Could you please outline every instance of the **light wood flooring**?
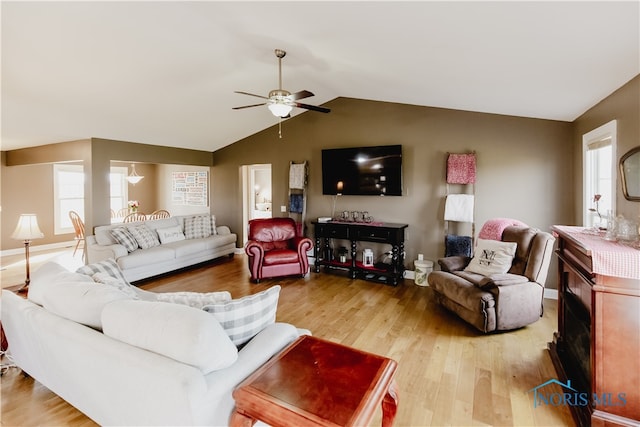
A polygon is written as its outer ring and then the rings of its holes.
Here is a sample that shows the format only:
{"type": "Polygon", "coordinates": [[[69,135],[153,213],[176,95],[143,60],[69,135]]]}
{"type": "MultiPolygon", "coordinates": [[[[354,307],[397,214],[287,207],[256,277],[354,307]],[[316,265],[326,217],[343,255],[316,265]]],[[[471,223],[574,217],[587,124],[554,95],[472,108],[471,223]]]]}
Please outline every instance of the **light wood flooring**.
{"type": "MultiPolygon", "coordinates": [[[[184,290],[208,292],[218,290],[229,290],[234,298],[255,293],[277,284],[282,286],[276,320],[312,330],[314,335],[395,359],[400,364],[396,377],[400,390],[400,401],[395,426],[481,426],[488,425],[521,426],[575,426],[567,407],[538,406],[534,408],[531,389],[548,380],[557,377],[546,348],[556,327],[556,300],[545,300],[545,314],[541,320],[525,328],[507,333],[483,335],[435,303],[430,288],[416,286],[410,279],[396,287],[347,278],[343,275],[310,273],[309,277],[265,280],[258,285],[250,283],[245,255],[237,255],[232,259],[225,259],[208,265],[144,282],[140,286],[145,289],[160,292],[184,290]]],[[[16,368],[2,376],[2,426],[88,426],[96,424],[31,378],[24,378],[16,368]]],[[[380,425],[381,415],[379,410],[371,425],[380,425]]]]}

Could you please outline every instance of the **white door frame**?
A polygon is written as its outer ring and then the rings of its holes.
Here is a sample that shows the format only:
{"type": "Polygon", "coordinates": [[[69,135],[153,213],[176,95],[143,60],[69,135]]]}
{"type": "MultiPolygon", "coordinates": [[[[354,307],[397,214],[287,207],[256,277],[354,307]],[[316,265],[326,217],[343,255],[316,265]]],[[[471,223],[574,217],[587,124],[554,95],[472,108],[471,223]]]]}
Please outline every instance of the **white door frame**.
{"type": "MultiPolygon", "coordinates": [[[[255,175],[256,171],[260,171],[269,170],[269,176],[271,176],[272,164],[253,164],[251,165],[244,165],[240,167],[240,172],[242,187],[242,199],[243,235],[243,245],[247,243],[248,237],[247,239],[248,224],[249,220],[253,218],[253,208],[256,204],[255,193],[255,184],[256,186],[255,175]]],[[[269,179],[269,186],[272,187],[271,179],[269,179]]]]}

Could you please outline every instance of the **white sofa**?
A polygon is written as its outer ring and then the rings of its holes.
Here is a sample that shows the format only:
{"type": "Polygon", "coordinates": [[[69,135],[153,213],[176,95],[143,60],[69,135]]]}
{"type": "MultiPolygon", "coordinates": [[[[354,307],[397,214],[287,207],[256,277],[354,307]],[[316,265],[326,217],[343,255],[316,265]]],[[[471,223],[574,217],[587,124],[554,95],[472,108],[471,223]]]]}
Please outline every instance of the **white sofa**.
{"type": "MultiPolygon", "coordinates": [[[[239,350],[220,329],[220,325],[206,311],[185,305],[153,301],[148,292],[136,289],[143,298],[134,299],[114,287],[92,283],[91,277],[63,271],[62,267],[50,262],[33,273],[28,300],[6,290],[2,291],[2,324],[8,339],[10,356],[21,369],[99,424],[107,426],[189,425],[214,426],[228,425],[234,406],[232,391],[244,379],[274,355],[301,335],[309,332],[284,323],[270,323],[239,350]],[[97,317],[104,331],[70,319],[77,318],[87,324],[97,317]],[[126,343],[139,340],[140,346],[126,343]]],[[[222,299],[229,299],[228,293],[222,292],[222,299]]]]}
{"type": "Polygon", "coordinates": [[[114,224],[94,227],[94,235],[86,236],[87,256],[88,263],[95,263],[109,258],[115,259],[128,281],[136,281],[207,261],[227,255],[232,256],[236,249],[237,235],[231,232],[227,226],[215,226],[215,216],[210,216],[212,223],[212,235],[199,238],[191,238],[165,243],[145,249],[139,248],[129,252],[125,246],[117,242],[112,233],[113,229],[120,227],[130,227],[143,224],[156,233],[160,230],[166,230],[179,226],[184,234],[185,219],[199,215],[187,215],[125,224],[114,224]]]}

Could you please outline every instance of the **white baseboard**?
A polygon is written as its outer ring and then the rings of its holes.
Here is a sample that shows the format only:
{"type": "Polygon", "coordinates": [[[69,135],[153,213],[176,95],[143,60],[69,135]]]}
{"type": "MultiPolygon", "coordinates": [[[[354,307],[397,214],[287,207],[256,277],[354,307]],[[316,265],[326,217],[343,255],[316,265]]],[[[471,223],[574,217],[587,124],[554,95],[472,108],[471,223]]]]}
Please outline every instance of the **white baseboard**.
{"type": "MultiPolygon", "coordinates": [[[[29,249],[30,253],[62,248],[73,247],[75,246],[76,242],[75,240],[71,241],[61,242],[43,245],[30,245],[29,249]]],[[[9,249],[0,251],[0,256],[4,257],[5,256],[18,255],[26,253],[23,245],[23,247],[14,249],[9,249]]]]}

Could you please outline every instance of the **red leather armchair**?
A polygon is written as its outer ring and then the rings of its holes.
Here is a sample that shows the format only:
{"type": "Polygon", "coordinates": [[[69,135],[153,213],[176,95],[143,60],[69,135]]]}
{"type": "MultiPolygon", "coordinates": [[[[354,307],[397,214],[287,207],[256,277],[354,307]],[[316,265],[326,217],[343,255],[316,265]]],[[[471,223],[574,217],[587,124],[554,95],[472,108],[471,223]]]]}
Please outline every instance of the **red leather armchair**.
{"type": "Polygon", "coordinates": [[[248,264],[252,280],[258,283],[261,279],[265,278],[295,275],[305,276],[309,270],[307,253],[313,246],[311,239],[295,235],[297,228],[294,219],[280,217],[276,218],[256,219],[249,221],[248,240],[245,246],[245,251],[248,256],[248,264]]]}

